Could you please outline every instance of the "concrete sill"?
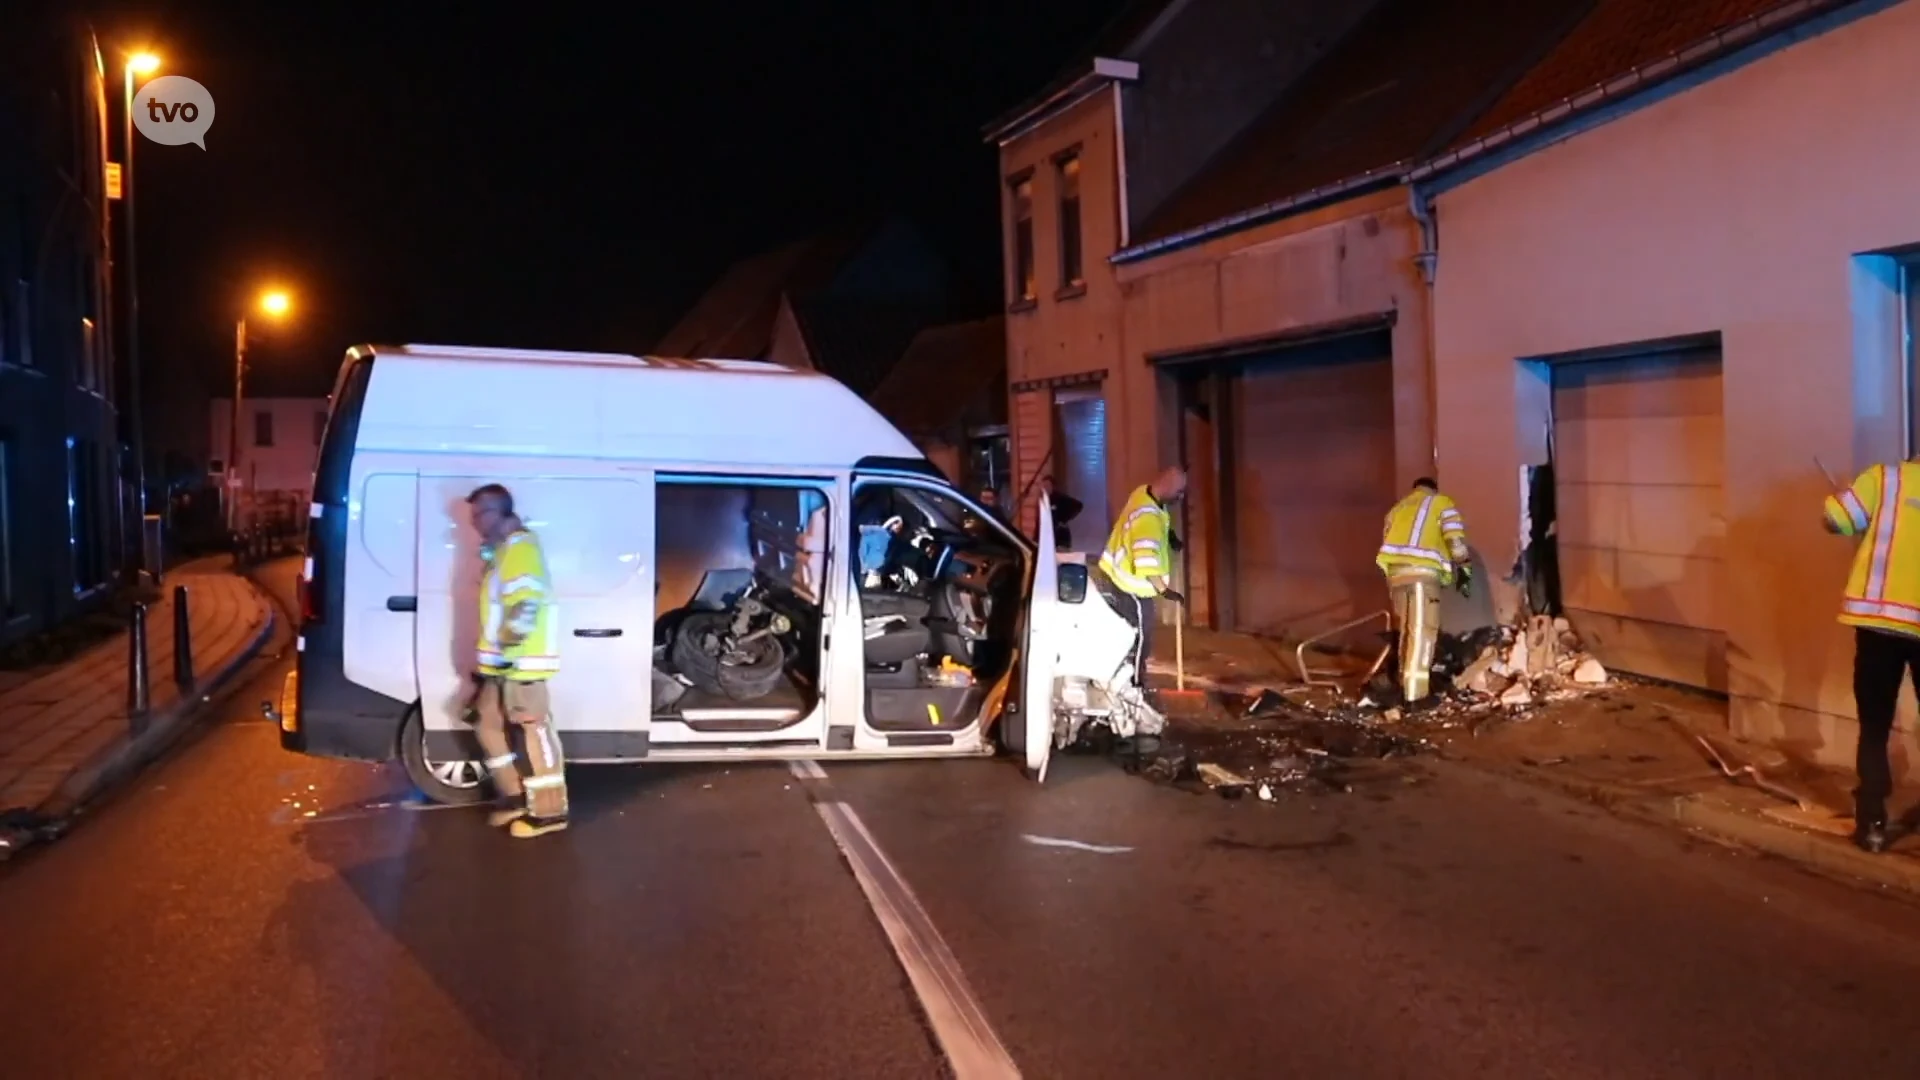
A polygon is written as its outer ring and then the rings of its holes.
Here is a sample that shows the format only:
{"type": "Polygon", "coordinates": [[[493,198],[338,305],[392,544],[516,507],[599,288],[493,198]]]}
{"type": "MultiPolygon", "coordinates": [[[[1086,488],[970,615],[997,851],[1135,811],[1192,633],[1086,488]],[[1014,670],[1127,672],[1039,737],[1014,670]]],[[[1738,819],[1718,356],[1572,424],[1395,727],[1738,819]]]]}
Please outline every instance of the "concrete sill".
{"type": "Polygon", "coordinates": [[[1037,309],[1038,304],[1036,299],[1020,299],[1010,303],[1007,308],[1008,314],[1019,314],[1031,312],[1037,309]]]}
{"type": "Polygon", "coordinates": [[[1063,301],[1085,296],[1087,292],[1087,284],[1083,281],[1061,287],[1053,296],[1057,301],[1063,301]]]}

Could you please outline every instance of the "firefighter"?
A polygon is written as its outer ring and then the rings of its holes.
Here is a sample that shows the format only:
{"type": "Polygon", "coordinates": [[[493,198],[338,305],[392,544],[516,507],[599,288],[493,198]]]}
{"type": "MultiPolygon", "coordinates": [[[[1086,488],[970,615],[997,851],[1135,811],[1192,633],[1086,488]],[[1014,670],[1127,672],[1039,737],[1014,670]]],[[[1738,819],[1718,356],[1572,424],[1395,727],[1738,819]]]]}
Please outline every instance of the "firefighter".
{"type": "Polygon", "coordinates": [[[1169,466],[1151,483],[1135,489],[1129,496],[1115,522],[1097,566],[1089,575],[1104,600],[1136,630],[1133,660],[1135,683],[1144,689],[1147,663],[1151,653],[1157,598],[1183,604],[1185,598],[1171,587],[1173,540],[1169,504],[1181,498],[1188,482],[1184,469],[1169,466]]]}
{"type": "Polygon", "coordinates": [[[1859,729],[1857,742],[1854,843],[1868,852],[1881,853],[1887,846],[1887,800],[1893,787],[1888,749],[1900,688],[1911,672],[1920,684],[1920,545],[1912,539],[1920,527],[1920,459],[1892,465],[1876,465],[1863,472],[1849,487],[1825,498],[1824,524],[1829,533],[1860,538],[1838,619],[1855,630],[1853,685],[1859,729]]]}
{"type": "Polygon", "coordinates": [[[1439,627],[1440,589],[1454,585],[1465,595],[1471,584],[1471,562],[1463,520],[1452,499],[1438,491],[1435,479],[1423,476],[1387,514],[1376,564],[1387,577],[1393,614],[1397,625],[1401,691],[1407,703],[1418,701],[1428,696],[1439,627]]]}
{"type": "Polygon", "coordinates": [[[508,825],[514,837],[527,838],[566,828],[568,807],[562,749],[551,719],[548,682],[558,670],[555,604],[547,567],[538,539],[516,515],[510,491],[498,484],[487,484],[468,495],[472,524],[482,539],[487,566],[480,585],[480,625],[474,695],[470,710],[499,801],[488,819],[495,826],[508,825]],[[520,729],[530,774],[522,780],[509,727],[520,729]]]}

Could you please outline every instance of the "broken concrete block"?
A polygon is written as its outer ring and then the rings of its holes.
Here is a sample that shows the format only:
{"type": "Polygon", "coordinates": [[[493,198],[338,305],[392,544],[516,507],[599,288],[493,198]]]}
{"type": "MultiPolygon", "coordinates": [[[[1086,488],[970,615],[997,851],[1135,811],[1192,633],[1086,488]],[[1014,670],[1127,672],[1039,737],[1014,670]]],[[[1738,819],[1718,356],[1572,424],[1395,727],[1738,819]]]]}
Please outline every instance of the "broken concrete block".
{"type": "Polygon", "coordinates": [[[1388,708],[1383,714],[1383,719],[1388,722],[1398,722],[1401,718],[1402,714],[1400,709],[1396,708],[1388,708]]]}
{"type": "Polygon", "coordinates": [[[1196,773],[1210,788],[1221,789],[1244,788],[1250,784],[1250,780],[1211,762],[1199,764],[1196,768],[1196,773]]]}
{"type": "Polygon", "coordinates": [[[1505,665],[1511,672],[1518,673],[1527,671],[1529,662],[1529,647],[1527,639],[1523,636],[1517,636],[1505,658],[1505,665]]]}
{"type": "Polygon", "coordinates": [[[1555,617],[1553,620],[1553,627],[1556,632],[1563,635],[1570,634],[1572,630],[1569,620],[1564,617],[1555,617]]]}
{"type": "Polygon", "coordinates": [[[1499,662],[1498,654],[1489,649],[1464,669],[1455,681],[1457,685],[1474,692],[1483,693],[1490,692],[1489,687],[1495,675],[1495,669],[1499,662]]]}
{"type": "Polygon", "coordinates": [[[1507,688],[1499,697],[1500,704],[1509,707],[1517,707],[1530,704],[1532,700],[1532,694],[1530,689],[1524,681],[1520,681],[1507,688]]]}
{"type": "Polygon", "coordinates": [[[1573,678],[1576,683],[1585,686],[1597,686],[1604,685],[1607,681],[1607,674],[1603,666],[1595,659],[1591,657],[1585,657],[1576,667],[1573,674],[1573,678]]]}
{"type": "Polygon", "coordinates": [[[1538,676],[1554,669],[1557,659],[1557,636],[1554,632],[1551,620],[1544,616],[1536,616],[1529,625],[1526,637],[1527,643],[1527,673],[1531,676],[1538,676]]]}

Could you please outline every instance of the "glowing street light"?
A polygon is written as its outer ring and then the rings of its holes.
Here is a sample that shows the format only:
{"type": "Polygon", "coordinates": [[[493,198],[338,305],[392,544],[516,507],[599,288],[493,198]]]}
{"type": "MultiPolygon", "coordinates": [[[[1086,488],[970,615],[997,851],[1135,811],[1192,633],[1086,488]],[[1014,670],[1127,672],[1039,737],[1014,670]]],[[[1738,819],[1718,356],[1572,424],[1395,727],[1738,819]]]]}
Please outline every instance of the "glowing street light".
{"type": "MultiPolygon", "coordinates": [[[[237,532],[239,492],[243,484],[243,475],[240,468],[240,433],[246,368],[247,316],[243,314],[237,321],[233,403],[231,417],[226,500],[229,529],[237,532]]],[[[292,306],[290,294],[280,289],[269,289],[258,295],[257,306],[261,313],[276,320],[286,317],[292,306]]]]}
{"type": "Polygon", "coordinates": [[[130,73],[143,76],[152,74],[162,65],[159,57],[151,53],[145,52],[136,52],[131,54],[127,62],[127,67],[130,73]]]}

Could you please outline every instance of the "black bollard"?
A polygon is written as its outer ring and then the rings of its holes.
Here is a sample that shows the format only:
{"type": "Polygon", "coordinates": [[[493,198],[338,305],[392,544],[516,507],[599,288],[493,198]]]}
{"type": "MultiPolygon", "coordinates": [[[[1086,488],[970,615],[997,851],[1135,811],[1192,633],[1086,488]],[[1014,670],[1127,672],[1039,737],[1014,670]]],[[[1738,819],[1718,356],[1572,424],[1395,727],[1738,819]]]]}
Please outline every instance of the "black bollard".
{"type": "Polygon", "coordinates": [[[150,685],[146,630],[147,605],[136,602],[130,611],[129,644],[128,705],[130,725],[136,735],[144,731],[150,704],[150,685]]]}
{"type": "Polygon", "coordinates": [[[183,695],[193,688],[195,680],[191,639],[191,624],[188,588],[181,584],[174,589],[174,679],[183,695]]]}

